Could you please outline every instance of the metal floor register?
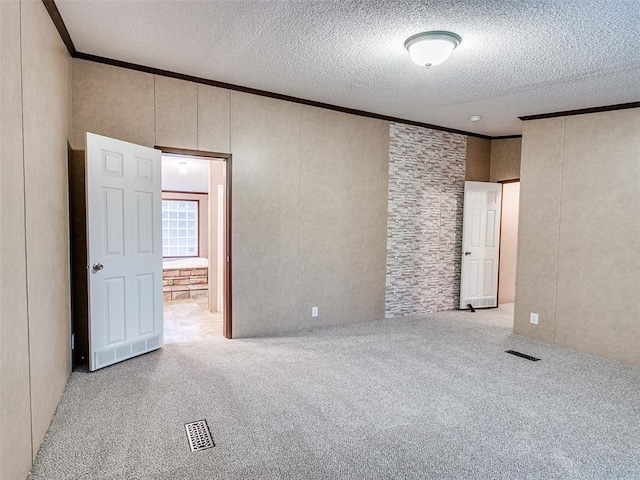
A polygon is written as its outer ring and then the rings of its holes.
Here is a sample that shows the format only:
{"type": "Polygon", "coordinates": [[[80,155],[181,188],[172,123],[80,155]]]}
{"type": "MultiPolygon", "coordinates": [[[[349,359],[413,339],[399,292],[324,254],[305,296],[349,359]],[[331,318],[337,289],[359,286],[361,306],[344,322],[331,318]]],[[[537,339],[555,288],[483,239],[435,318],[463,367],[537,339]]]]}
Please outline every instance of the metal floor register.
{"type": "Polygon", "coordinates": [[[185,424],[185,428],[190,448],[192,452],[198,451],[210,448],[215,446],[206,420],[201,420],[191,423],[185,424]]]}

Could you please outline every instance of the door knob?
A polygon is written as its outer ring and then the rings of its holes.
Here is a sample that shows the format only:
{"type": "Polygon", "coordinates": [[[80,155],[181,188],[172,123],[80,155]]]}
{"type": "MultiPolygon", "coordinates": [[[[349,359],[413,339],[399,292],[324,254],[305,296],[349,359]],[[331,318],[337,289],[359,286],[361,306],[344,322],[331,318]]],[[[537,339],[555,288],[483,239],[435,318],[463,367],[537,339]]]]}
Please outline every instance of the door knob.
{"type": "Polygon", "coordinates": [[[472,252],[468,251],[465,251],[464,254],[467,255],[471,255],[472,252]]]}
{"type": "Polygon", "coordinates": [[[92,267],[94,271],[99,271],[103,269],[104,268],[102,264],[100,263],[94,263],[92,267]]]}

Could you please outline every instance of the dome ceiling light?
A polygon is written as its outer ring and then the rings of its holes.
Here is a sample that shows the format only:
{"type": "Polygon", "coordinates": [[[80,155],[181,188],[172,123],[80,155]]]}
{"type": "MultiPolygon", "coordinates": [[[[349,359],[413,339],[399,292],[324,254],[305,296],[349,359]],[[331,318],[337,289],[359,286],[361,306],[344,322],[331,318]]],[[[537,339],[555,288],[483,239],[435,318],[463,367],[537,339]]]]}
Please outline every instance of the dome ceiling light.
{"type": "Polygon", "coordinates": [[[460,36],[454,33],[445,31],[431,31],[429,32],[423,32],[412,36],[405,41],[405,48],[408,50],[413,61],[417,64],[428,68],[443,63],[451,54],[456,47],[460,44],[462,40],[460,36]]]}

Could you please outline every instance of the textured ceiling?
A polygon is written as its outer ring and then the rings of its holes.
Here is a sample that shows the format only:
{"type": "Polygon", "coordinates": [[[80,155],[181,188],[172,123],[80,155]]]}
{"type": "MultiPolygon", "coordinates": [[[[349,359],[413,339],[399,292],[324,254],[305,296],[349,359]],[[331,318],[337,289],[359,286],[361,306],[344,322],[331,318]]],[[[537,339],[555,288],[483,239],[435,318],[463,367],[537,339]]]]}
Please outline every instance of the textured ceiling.
{"type": "Polygon", "coordinates": [[[640,101],[640,0],[540,0],[304,1],[181,1],[55,0],[77,51],[109,58],[326,103],[493,136],[519,134],[522,128],[519,116],[640,101]],[[403,45],[405,38],[426,30],[450,30],[462,36],[462,43],[445,63],[428,70],[412,63],[403,45]],[[478,123],[470,122],[469,115],[484,115],[478,123]]]}

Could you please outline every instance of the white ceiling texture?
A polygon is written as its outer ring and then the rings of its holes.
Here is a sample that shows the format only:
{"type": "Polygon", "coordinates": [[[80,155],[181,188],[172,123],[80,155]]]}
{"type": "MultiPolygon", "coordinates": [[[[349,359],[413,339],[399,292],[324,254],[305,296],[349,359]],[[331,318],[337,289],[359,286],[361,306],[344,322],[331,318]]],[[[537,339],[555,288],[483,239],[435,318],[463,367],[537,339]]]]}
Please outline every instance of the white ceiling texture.
{"type": "Polygon", "coordinates": [[[521,116],[640,101],[640,0],[328,0],[157,1],[105,0],[56,0],[59,11],[79,52],[359,110],[493,136],[522,133],[521,116]],[[403,45],[406,38],[420,31],[447,30],[460,34],[462,42],[445,64],[426,69],[413,63],[403,45]],[[470,122],[469,115],[482,115],[480,122],[470,122]]]}

